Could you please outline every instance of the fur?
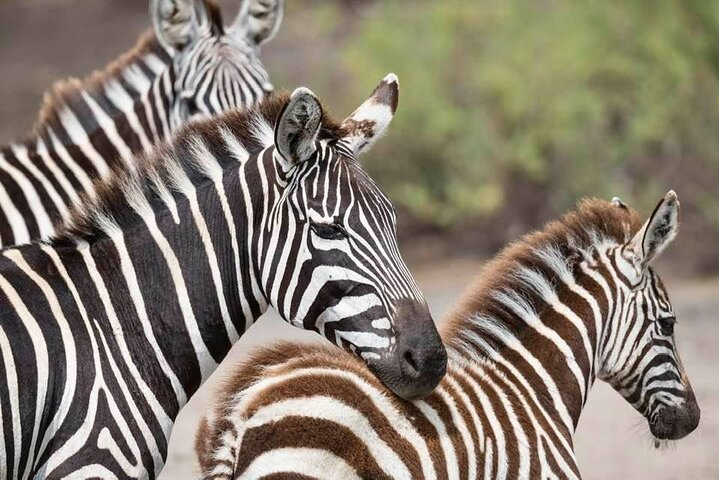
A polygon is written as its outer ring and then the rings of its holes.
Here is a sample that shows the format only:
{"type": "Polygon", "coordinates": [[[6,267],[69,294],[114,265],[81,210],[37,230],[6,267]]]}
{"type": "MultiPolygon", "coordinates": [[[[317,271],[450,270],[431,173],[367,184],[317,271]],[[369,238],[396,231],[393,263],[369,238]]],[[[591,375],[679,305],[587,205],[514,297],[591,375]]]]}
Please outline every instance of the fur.
{"type": "MultiPolygon", "coordinates": [[[[232,155],[226,149],[221,130],[227,129],[250,156],[268,147],[270,138],[262,132],[273,127],[289,97],[287,93],[280,93],[264,100],[249,110],[228,112],[215,118],[193,123],[179,130],[171,141],[156,148],[154,152],[138,157],[132,170],[120,165],[103,181],[97,185],[94,195],[86,195],[70,213],[67,221],[60,226],[52,241],[56,245],[65,243],[74,244],[78,239],[89,240],[108,236],[104,227],[108,220],[124,229],[137,219],[129,205],[137,202],[137,195],[144,195],[151,204],[159,205],[161,201],[160,194],[165,190],[182,192],[182,185],[187,183],[176,181],[184,175],[194,184],[203,181],[217,166],[206,165],[193,153],[198,151],[198,142],[220,159],[222,167],[232,164],[232,155]]],[[[317,140],[337,140],[346,135],[341,124],[323,112],[322,126],[317,140]]]]}

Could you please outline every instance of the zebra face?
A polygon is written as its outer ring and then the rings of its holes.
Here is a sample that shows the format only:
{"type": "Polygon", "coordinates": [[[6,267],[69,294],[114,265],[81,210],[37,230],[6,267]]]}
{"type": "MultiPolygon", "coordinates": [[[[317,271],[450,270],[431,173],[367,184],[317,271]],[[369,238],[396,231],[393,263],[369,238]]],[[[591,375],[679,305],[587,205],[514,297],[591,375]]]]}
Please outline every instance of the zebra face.
{"type": "Polygon", "coordinates": [[[378,377],[394,392],[404,398],[416,398],[428,394],[445,374],[446,353],[424,299],[401,257],[397,245],[395,212],[390,201],[360,167],[355,157],[370,145],[389,123],[397,106],[398,84],[395,75],[388,75],[364,104],[345,120],[336,138],[322,138],[322,111],[319,101],[309,90],[299,89],[294,92],[276,124],[274,158],[284,187],[282,202],[274,213],[271,228],[282,235],[284,244],[297,246],[281,267],[285,273],[287,290],[268,295],[270,302],[287,321],[306,329],[315,330],[333,342],[365,360],[378,377]]]}
{"type": "Polygon", "coordinates": [[[692,432],[699,424],[700,410],[676,348],[675,337],[676,316],[663,283],[650,264],[673,239],[677,232],[679,203],[674,192],[670,192],[661,201],[650,218],[630,242],[612,252],[609,259],[616,267],[618,308],[604,335],[603,343],[601,377],[605,379],[646,418],[653,436],[658,440],[679,439],[692,432]]]}
{"type": "Polygon", "coordinates": [[[167,49],[172,52],[174,77],[172,81],[172,90],[170,110],[170,128],[175,129],[189,121],[204,118],[235,108],[243,108],[251,105],[274,90],[268,75],[259,58],[260,45],[271,39],[278,29],[282,18],[283,4],[282,0],[246,0],[242,2],[238,16],[232,25],[225,29],[217,7],[202,0],[152,0],[151,11],[156,35],[167,49]]]}

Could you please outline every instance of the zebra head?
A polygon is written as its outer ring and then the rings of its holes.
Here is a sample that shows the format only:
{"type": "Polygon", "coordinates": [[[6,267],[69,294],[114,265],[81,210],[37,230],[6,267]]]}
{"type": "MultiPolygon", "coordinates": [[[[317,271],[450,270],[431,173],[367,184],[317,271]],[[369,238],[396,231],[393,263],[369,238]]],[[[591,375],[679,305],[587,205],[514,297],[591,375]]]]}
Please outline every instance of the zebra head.
{"type": "Polygon", "coordinates": [[[230,27],[224,28],[218,7],[214,3],[203,0],[152,0],[150,8],[155,34],[166,49],[172,54],[173,71],[170,111],[170,126],[173,130],[190,120],[207,117],[234,108],[242,108],[253,104],[274,89],[259,58],[259,48],[276,34],[282,19],[283,0],[243,0],[237,17],[230,27]]]}
{"type": "MultiPolygon", "coordinates": [[[[608,254],[609,262],[614,265],[617,301],[614,314],[602,340],[600,377],[606,380],[647,419],[652,434],[657,440],[680,439],[693,431],[698,425],[701,412],[677,351],[674,334],[676,317],[665,288],[659,276],[650,266],[675,237],[678,231],[679,202],[675,193],[671,190],[659,203],[648,220],[630,241],[608,254]]],[[[628,208],[616,198],[613,202],[617,208],[628,208]]]]}
{"type": "Polygon", "coordinates": [[[381,135],[392,119],[398,102],[399,88],[396,76],[389,74],[365,102],[340,125],[331,126],[316,96],[305,87],[295,90],[279,115],[274,128],[274,147],[271,160],[277,173],[275,181],[279,198],[270,214],[267,229],[274,232],[286,247],[279,264],[261,260],[257,263],[267,269],[262,274],[266,297],[284,319],[301,328],[317,331],[331,341],[364,359],[373,371],[390,389],[403,398],[414,398],[428,394],[445,374],[446,353],[424,299],[401,257],[397,245],[395,212],[390,201],[361,167],[356,159],[381,135]],[[279,280],[276,272],[284,272],[279,280]]]}

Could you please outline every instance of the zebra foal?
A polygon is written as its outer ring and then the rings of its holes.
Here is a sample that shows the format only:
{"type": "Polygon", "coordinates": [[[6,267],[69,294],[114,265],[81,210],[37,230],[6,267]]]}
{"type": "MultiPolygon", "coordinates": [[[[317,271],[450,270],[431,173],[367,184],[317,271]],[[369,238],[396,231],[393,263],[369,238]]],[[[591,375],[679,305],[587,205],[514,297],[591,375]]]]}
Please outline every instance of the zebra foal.
{"type": "Polygon", "coordinates": [[[186,122],[232,109],[250,106],[273,90],[259,56],[259,47],[275,34],[281,21],[283,0],[242,0],[239,15],[229,27],[224,27],[218,6],[208,0],[151,0],[150,7],[154,32],[143,35],[136,46],[102,71],[96,72],[83,81],[73,79],[56,83],[46,96],[34,130],[27,139],[0,148],[0,245],[19,244],[53,235],[57,221],[67,218],[83,192],[94,192],[94,182],[109,175],[113,168],[130,167],[136,153],[149,151],[186,122]]]}
{"type": "Polygon", "coordinates": [[[389,74],[355,112],[339,124],[324,113],[318,98],[305,88],[264,100],[245,112],[238,111],[184,127],[171,142],[98,185],[96,196],[74,212],[54,240],[0,250],[0,419],[0,478],[153,478],[159,473],[167,453],[167,443],[176,414],[227,353],[234,342],[270,306],[294,326],[316,331],[364,360],[393,391],[407,398],[425,395],[435,387],[445,372],[446,354],[424,300],[398,251],[394,208],[356,160],[389,125],[398,103],[398,78],[389,74]]]}
{"type": "Polygon", "coordinates": [[[214,411],[202,424],[197,435],[196,446],[204,479],[312,478],[341,479],[580,478],[572,437],[590,389],[596,377],[608,382],[647,419],[651,432],[657,440],[680,439],[698,426],[699,409],[676,349],[674,337],[675,315],[663,284],[650,265],[677,233],[679,202],[670,191],[642,227],[638,215],[616,199],[612,203],[595,200],[582,201],[574,212],[506,248],[487,267],[480,281],[466,292],[461,303],[444,324],[443,335],[450,357],[447,376],[425,401],[403,402],[392,396],[359,362],[323,347],[286,343],[260,351],[228,381],[214,411]]]}

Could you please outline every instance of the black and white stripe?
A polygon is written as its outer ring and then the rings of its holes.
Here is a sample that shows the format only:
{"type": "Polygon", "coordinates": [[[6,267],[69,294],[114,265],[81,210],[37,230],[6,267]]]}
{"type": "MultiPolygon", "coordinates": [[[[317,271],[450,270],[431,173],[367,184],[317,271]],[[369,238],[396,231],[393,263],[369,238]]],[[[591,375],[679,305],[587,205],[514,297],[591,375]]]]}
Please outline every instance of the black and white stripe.
{"type": "Polygon", "coordinates": [[[397,251],[393,207],[359,165],[354,157],[382,131],[395,111],[381,99],[396,100],[397,78],[389,76],[370,99],[341,126],[322,114],[319,101],[306,89],[264,101],[247,113],[235,112],[184,128],[172,142],[97,187],[97,195],[70,215],[69,222],[51,242],[7,248],[0,252],[0,370],[5,381],[0,382],[0,478],[154,478],[160,470],[167,453],[167,445],[174,418],[187,399],[210,374],[241,334],[271,305],[291,324],[318,331],[366,360],[393,389],[409,396],[431,391],[444,372],[445,353],[423,299],[397,251]],[[416,371],[402,371],[407,357],[416,371]],[[362,119],[362,131],[351,127],[362,119]]]}
{"type": "Polygon", "coordinates": [[[469,290],[443,331],[450,357],[447,376],[427,399],[408,403],[392,397],[356,360],[310,345],[284,344],[260,352],[227,383],[214,414],[203,423],[197,437],[197,448],[205,479],[314,478],[371,479],[477,479],[580,478],[572,437],[594,379],[602,378],[622,394],[646,419],[657,441],[682,438],[698,426],[699,408],[676,350],[673,328],[675,316],[663,284],[649,264],[670,243],[677,231],[678,200],[670,191],[642,228],[636,214],[618,202],[587,201],[576,211],[510,247],[488,266],[478,285],[469,290]]]}
{"type": "Polygon", "coordinates": [[[58,83],[48,95],[34,131],[29,139],[0,149],[0,245],[22,244],[34,239],[47,238],[55,231],[54,222],[66,218],[82,192],[93,192],[93,181],[107,177],[113,168],[124,168],[132,162],[136,153],[146,152],[187,121],[255,103],[273,90],[268,77],[259,59],[259,46],[274,35],[281,19],[283,1],[245,0],[234,24],[225,31],[217,8],[200,0],[154,0],[151,5],[156,34],[145,34],[133,50],[121,57],[101,72],[97,72],[83,82],[72,80],[58,83]],[[186,33],[181,40],[172,34],[178,29],[186,33]],[[163,22],[170,11],[174,23],[163,22]]]}

